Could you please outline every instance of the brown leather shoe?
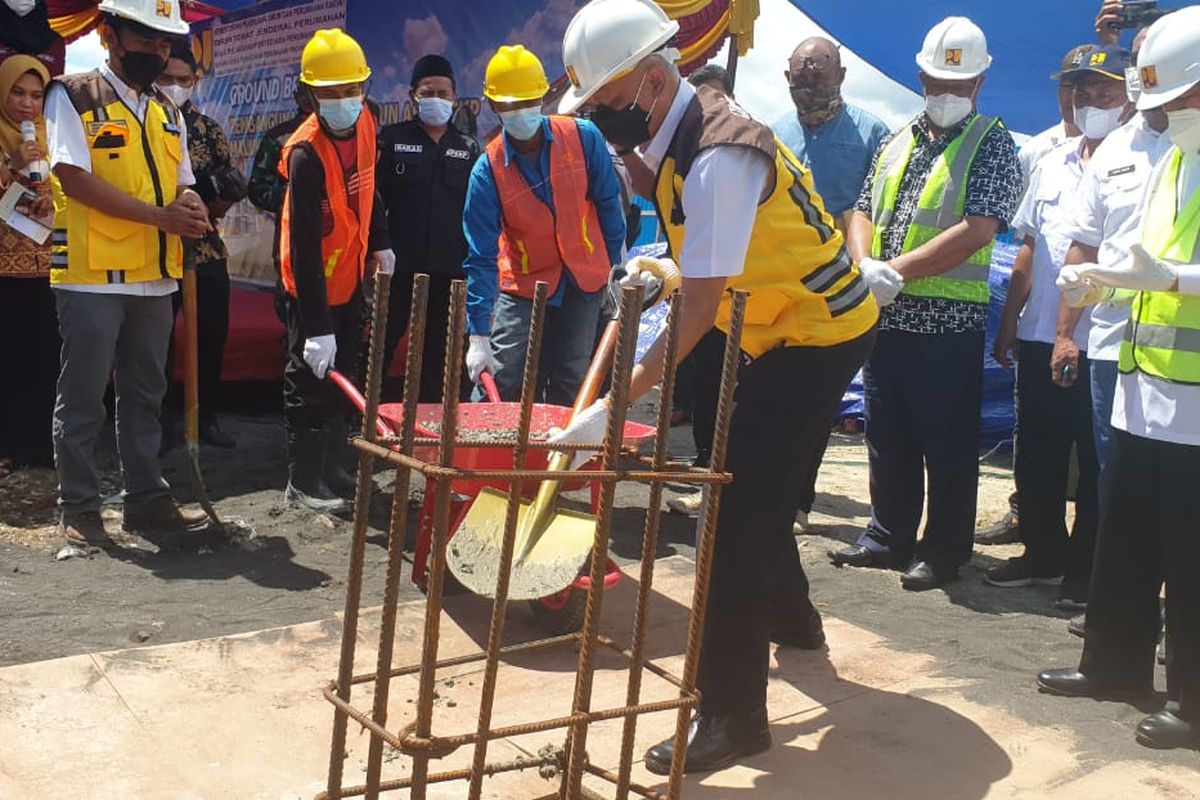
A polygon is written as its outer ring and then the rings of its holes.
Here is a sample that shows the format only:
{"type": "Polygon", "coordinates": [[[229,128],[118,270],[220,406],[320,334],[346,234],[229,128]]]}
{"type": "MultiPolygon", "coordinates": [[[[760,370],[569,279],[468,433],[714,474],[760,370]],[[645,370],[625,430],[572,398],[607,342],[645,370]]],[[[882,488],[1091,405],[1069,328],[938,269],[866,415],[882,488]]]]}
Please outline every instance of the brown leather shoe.
{"type": "Polygon", "coordinates": [[[170,496],[162,496],[134,505],[126,504],[121,528],[128,532],[168,532],[189,531],[203,526],[209,521],[207,515],[201,510],[191,510],[181,507],[170,496]]]}
{"type": "Polygon", "coordinates": [[[100,514],[96,511],[84,512],[63,512],[58,528],[58,534],[69,543],[85,547],[110,547],[116,545],[105,530],[100,514]]]}

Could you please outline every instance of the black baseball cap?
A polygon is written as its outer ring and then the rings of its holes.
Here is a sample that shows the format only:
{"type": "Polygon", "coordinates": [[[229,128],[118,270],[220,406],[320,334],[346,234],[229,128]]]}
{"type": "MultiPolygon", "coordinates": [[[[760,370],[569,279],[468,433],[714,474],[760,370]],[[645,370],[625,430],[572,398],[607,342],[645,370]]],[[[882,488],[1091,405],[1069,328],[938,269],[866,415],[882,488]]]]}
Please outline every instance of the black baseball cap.
{"type": "Polygon", "coordinates": [[[1053,74],[1050,78],[1060,80],[1068,78],[1078,77],[1086,73],[1097,73],[1121,81],[1125,81],[1125,69],[1131,65],[1133,60],[1131,52],[1125,48],[1114,45],[1098,45],[1090,44],[1074,47],[1065,57],[1060,71],[1053,74]]]}

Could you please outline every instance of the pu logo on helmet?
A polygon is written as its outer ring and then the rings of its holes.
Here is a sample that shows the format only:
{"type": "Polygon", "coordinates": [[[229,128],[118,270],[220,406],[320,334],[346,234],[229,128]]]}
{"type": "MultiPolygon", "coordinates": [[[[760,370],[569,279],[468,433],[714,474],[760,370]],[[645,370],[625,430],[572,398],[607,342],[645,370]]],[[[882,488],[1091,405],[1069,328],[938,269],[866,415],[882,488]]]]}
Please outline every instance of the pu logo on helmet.
{"type": "Polygon", "coordinates": [[[961,66],[962,62],[962,49],[960,48],[945,49],[945,66],[961,66]]]}
{"type": "Polygon", "coordinates": [[[157,0],[156,5],[156,15],[162,17],[167,18],[171,18],[171,5],[170,0],[157,0]]]}
{"type": "Polygon", "coordinates": [[[573,66],[567,65],[565,68],[570,81],[575,88],[579,88],[581,85],[576,72],[573,66]]]}
{"type": "Polygon", "coordinates": [[[1155,88],[1158,84],[1156,72],[1156,68],[1153,64],[1148,66],[1142,67],[1140,71],[1141,75],[1141,81],[1143,88],[1155,88]]]}

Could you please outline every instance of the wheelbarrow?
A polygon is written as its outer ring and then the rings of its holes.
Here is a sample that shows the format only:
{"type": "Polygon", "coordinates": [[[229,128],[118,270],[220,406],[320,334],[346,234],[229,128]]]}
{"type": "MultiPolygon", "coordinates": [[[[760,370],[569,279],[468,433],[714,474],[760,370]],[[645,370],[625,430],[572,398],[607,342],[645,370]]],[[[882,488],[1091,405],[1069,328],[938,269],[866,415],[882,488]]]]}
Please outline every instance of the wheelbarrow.
{"type": "MultiPolygon", "coordinates": [[[[509,437],[517,428],[521,404],[500,401],[492,376],[485,373],[481,380],[490,403],[460,403],[458,427],[461,436],[479,439],[495,435],[498,440],[509,437]]],[[[530,610],[538,626],[555,636],[581,629],[590,582],[588,575],[582,573],[570,586],[549,596],[529,601],[530,610]]],[[[434,494],[426,492],[418,519],[412,580],[422,591],[426,591],[433,525],[434,494]]],[[[461,446],[454,449],[453,464],[455,468],[489,471],[513,469],[511,448],[461,446]]],[[[451,537],[478,494],[484,487],[507,492],[508,482],[501,480],[464,480],[451,482],[451,537]]],[[[546,439],[551,428],[565,428],[571,418],[572,408],[551,404],[534,404],[530,431],[531,440],[546,439]]],[[[441,431],[442,405],[435,403],[421,403],[417,409],[416,434],[417,438],[437,438],[441,431]]],[[[393,437],[402,424],[403,405],[398,403],[380,404],[376,428],[380,436],[393,437]]],[[[623,446],[634,448],[654,437],[655,427],[634,422],[625,422],[623,446]]],[[[330,371],[329,376],[360,412],[365,409],[365,400],[354,384],[342,374],[330,371]]],[[[544,471],[547,467],[550,450],[529,448],[523,469],[544,471]]],[[[597,511],[601,484],[587,481],[566,481],[563,486],[563,492],[590,487],[592,512],[597,511]]],[[[619,582],[621,574],[616,562],[607,558],[604,588],[609,589],[619,582]]],[[[414,450],[414,457],[424,460],[436,459],[436,446],[418,446],[414,450]]],[[[537,493],[541,481],[529,480],[522,484],[522,496],[531,500],[537,493]]],[[[595,461],[585,464],[581,469],[596,469],[595,461]]]]}

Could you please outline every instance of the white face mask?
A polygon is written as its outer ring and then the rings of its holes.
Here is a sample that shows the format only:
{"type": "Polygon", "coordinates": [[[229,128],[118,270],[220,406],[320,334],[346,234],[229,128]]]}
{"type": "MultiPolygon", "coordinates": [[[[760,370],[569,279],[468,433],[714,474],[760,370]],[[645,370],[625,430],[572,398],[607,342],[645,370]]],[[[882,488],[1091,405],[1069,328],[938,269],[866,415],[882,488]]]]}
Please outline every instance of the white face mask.
{"type": "Polygon", "coordinates": [[[926,113],[932,123],[938,127],[944,129],[951,127],[965,118],[971,111],[973,107],[973,100],[968,97],[963,97],[953,94],[926,96],[926,113]]]}
{"type": "Polygon", "coordinates": [[[435,128],[446,125],[452,116],[453,105],[451,101],[437,97],[417,98],[418,110],[418,117],[422,123],[435,128]]]}
{"type": "Polygon", "coordinates": [[[1167,135],[1173,144],[1178,147],[1186,155],[1194,155],[1200,152],[1200,108],[1186,108],[1178,110],[1166,112],[1168,122],[1167,135]]]}
{"type": "Polygon", "coordinates": [[[542,115],[540,107],[535,106],[510,111],[500,112],[499,116],[504,130],[514,139],[520,141],[527,141],[535,137],[540,127],[542,115]]]}
{"type": "Polygon", "coordinates": [[[185,87],[177,85],[167,85],[158,87],[177,107],[182,108],[185,103],[190,99],[194,91],[194,87],[185,87]]]}
{"type": "Polygon", "coordinates": [[[20,17],[24,17],[36,6],[37,0],[4,0],[5,4],[20,17]]]}
{"type": "Polygon", "coordinates": [[[1120,118],[1124,109],[1121,105],[1111,109],[1101,109],[1096,107],[1087,106],[1083,107],[1076,107],[1074,111],[1074,123],[1088,140],[1098,141],[1103,139],[1120,125],[1120,118]]]}

